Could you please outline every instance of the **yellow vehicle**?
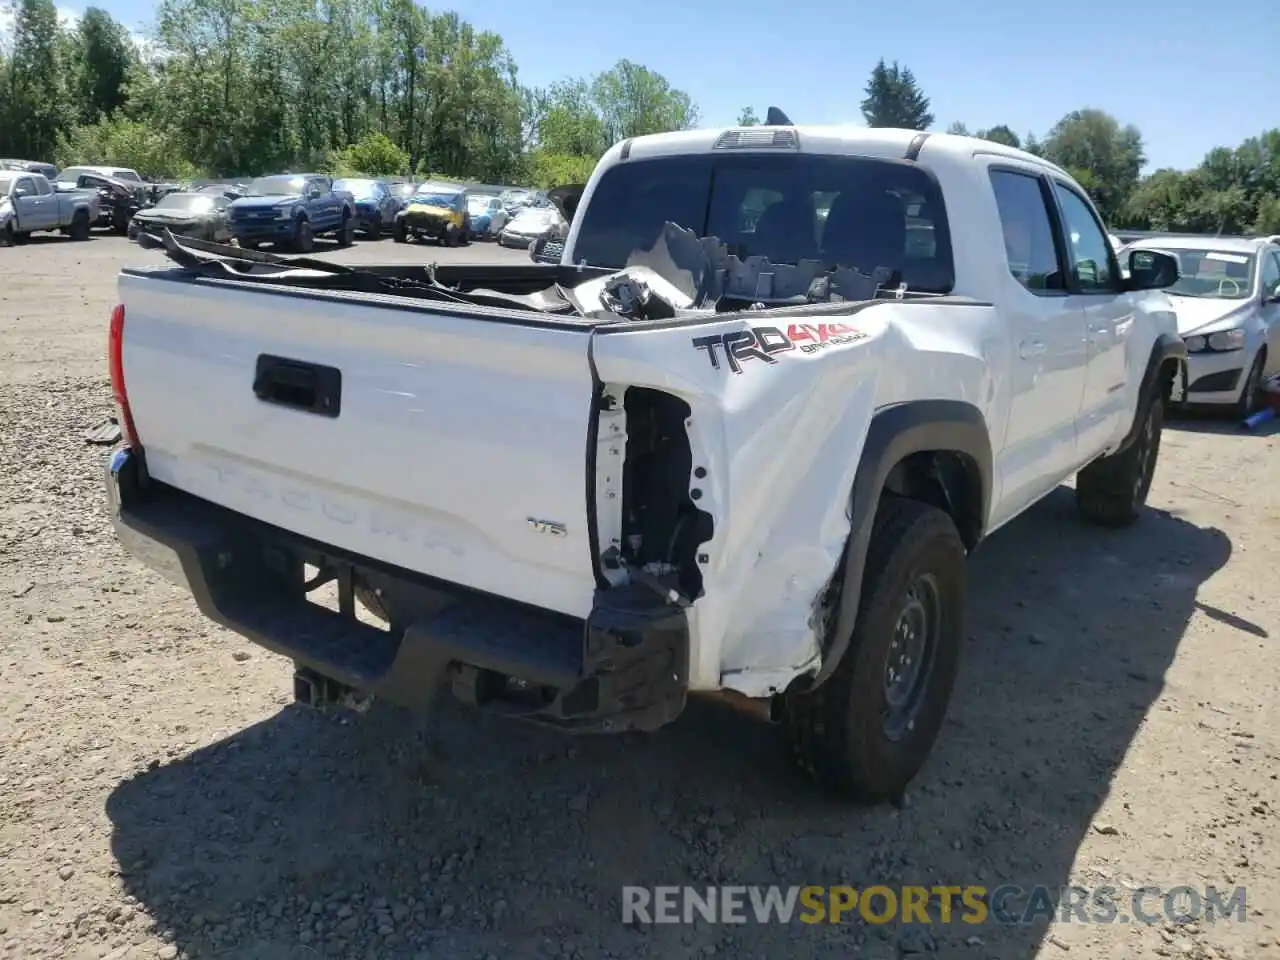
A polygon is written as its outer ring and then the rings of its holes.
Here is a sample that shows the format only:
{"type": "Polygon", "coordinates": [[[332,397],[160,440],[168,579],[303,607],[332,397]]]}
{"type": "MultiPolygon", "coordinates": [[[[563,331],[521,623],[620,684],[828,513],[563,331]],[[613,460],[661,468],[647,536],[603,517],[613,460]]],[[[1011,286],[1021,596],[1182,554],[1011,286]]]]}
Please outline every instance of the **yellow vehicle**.
{"type": "Polygon", "coordinates": [[[431,238],[445,246],[463,246],[470,242],[471,227],[467,190],[460,186],[427,182],[421,184],[396,216],[393,226],[393,239],[400,244],[412,238],[431,238]]]}

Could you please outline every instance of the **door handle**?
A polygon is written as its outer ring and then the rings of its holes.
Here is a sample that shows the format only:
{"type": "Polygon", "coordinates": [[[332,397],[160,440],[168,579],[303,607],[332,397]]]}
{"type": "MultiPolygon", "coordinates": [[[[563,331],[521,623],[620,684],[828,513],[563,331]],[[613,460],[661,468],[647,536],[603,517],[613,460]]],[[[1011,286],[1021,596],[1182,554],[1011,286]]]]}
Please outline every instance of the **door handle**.
{"type": "Polygon", "coordinates": [[[1024,340],[1019,345],[1019,354],[1024,359],[1032,359],[1044,356],[1047,351],[1045,343],[1039,340],[1024,340]]]}

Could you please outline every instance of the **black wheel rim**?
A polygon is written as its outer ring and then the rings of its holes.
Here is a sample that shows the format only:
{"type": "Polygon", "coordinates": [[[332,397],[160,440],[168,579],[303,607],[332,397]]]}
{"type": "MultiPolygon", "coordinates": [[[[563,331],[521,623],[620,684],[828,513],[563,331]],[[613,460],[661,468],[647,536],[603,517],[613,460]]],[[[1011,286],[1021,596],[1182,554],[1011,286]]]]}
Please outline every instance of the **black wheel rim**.
{"type": "Polygon", "coordinates": [[[932,574],[920,574],[912,583],[905,593],[894,625],[886,658],[883,681],[885,705],[882,717],[884,734],[895,742],[911,733],[923,704],[938,646],[942,617],[941,595],[937,581],[932,574]]]}

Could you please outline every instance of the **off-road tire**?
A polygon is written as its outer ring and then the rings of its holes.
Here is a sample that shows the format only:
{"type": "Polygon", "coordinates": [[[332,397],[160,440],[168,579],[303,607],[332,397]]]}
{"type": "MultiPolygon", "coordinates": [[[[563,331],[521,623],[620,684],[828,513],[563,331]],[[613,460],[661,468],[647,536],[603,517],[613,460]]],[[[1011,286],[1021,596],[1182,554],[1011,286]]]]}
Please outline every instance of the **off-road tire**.
{"type": "Polygon", "coordinates": [[[1147,498],[1157,462],[1164,419],[1164,399],[1156,393],[1143,400],[1138,413],[1140,426],[1137,438],[1124,450],[1095,460],[1079,472],[1076,479],[1076,500],[1078,509],[1083,518],[1097,525],[1112,528],[1122,528],[1130,525],[1138,518],[1147,498]]]}
{"type": "Polygon", "coordinates": [[[866,803],[899,799],[924,764],[942,726],[954,683],[964,635],[967,603],[967,562],[965,548],[953,520],[944,512],[923,502],[887,495],[879,503],[868,550],[859,608],[850,643],[834,673],[815,690],[787,694],[784,718],[794,762],[824,788],[845,799],[866,803]],[[893,735],[886,728],[885,717],[889,709],[888,668],[900,656],[904,615],[925,582],[934,596],[932,623],[926,626],[931,637],[920,660],[920,675],[910,683],[912,709],[903,715],[912,719],[893,735]]]}
{"type": "Polygon", "coordinates": [[[1257,411],[1261,401],[1261,388],[1266,358],[1266,348],[1264,345],[1258,352],[1241,385],[1240,397],[1235,405],[1234,410],[1237,419],[1244,420],[1257,411]]]}
{"type": "Polygon", "coordinates": [[[349,217],[345,217],[336,235],[337,245],[341,248],[345,248],[349,247],[354,243],[355,235],[355,228],[349,217]]]}
{"type": "Polygon", "coordinates": [[[305,254],[312,252],[314,248],[314,235],[307,219],[299,219],[295,225],[294,235],[291,244],[294,251],[305,254]]]}
{"type": "Polygon", "coordinates": [[[392,234],[394,243],[407,243],[409,238],[407,226],[400,220],[396,220],[393,224],[392,234]]]}
{"type": "Polygon", "coordinates": [[[87,241],[90,237],[90,225],[87,213],[81,211],[74,214],[72,223],[67,233],[72,241],[87,241]]]}
{"type": "Polygon", "coordinates": [[[366,239],[375,241],[381,238],[383,226],[380,214],[376,214],[366,229],[361,233],[366,239]]]}

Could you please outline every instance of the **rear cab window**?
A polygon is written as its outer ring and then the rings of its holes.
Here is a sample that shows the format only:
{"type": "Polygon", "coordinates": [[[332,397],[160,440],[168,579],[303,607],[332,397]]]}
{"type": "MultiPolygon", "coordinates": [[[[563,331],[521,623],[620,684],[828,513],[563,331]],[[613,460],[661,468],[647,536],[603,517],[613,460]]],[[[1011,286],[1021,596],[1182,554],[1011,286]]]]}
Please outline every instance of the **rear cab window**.
{"type": "Polygon", "coordinates": [[[1037,175],[993,167],[989,173],[1001,226],[1008,268],[1011,274],[1025,289],[1036,295],[1063,295],[1066,291],[1065,278],[1061,268],[1050,199],[1043,178],[1037,175]]]}
{"type": "Polygon", "coordinates": [[[868,274],[886,267],[913,291],[943,294],[953,289],[954,271],[949,230],[940,188],[929,172],[910,162],[861,157],[745,153],[670,157],[624,162],[604,172],[585,210],[572,256],[573,261],[613,269],[622,268],[633,251],[651,249],[667,220],[705,236],[717,236],[737,257],[764,256],[777,264],[820,259],[828,269],[847,266],[868,274]]]}

